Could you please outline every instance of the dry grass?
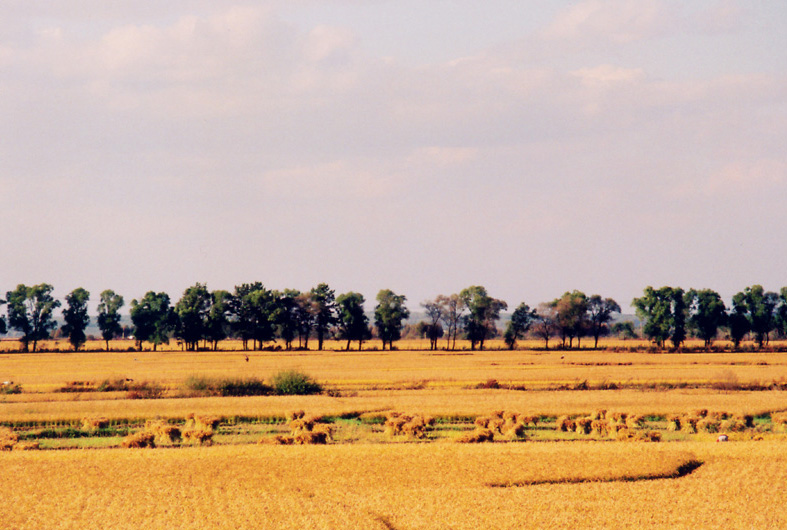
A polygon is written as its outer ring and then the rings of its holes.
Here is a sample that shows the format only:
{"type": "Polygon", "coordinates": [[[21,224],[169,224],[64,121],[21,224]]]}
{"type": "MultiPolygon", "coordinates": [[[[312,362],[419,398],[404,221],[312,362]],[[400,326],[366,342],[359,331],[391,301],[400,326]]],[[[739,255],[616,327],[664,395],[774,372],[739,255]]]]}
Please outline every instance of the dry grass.
{"type": "Polygon", "coordinates": [[[717,444],[635,445],[609,442],[574,444],[409,445],[313,446],[251,446],[139,451],[103,450],[84,452],[16,452],[0,454],[0,512],[7,527],[21,530],[74,529],[94,526],[98,520],[103,528],[137,529],[143,521],[146,528],[238,528],[366,528],[433,529],[437,520],[441,527],[460,529],[499,528],[633,527],[644,528],[783,528],[787,523],[787,458],[779,443],[758,442],[717,444]],[[696,458],[705,464],[684,478],[652,480],[656,477],[672,475],[696,458]],[[752,509],[752,502],[768,509],[752,509]]]}

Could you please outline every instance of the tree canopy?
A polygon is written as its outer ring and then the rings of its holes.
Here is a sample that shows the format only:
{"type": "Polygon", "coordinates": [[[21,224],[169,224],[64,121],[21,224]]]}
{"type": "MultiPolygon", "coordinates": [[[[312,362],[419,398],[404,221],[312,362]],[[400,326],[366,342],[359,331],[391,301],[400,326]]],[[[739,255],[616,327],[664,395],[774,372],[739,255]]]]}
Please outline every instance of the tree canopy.
{"type": "Polygon", "coordinates": [[[378,335],[382,342],[383,351],[387,342],[389,346],[389,350],[393,348],[393,342],[400,339],[403,325],[403,321],[409,318],[410,314],[405,305],[406,299],[405,295],[397,295],[389,289],[382,289],[377,296],[377,304],[374,311],[375,325],[378,331],[378,335]]]}

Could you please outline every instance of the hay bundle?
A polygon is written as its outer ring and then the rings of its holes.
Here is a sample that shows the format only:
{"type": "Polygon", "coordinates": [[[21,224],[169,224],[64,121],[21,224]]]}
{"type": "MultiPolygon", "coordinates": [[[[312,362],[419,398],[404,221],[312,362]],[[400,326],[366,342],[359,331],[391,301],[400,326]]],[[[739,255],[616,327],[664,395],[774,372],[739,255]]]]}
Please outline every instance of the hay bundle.
{"type": "Polygon", "coordinates": [[[739,419],[732,418],[728,418],[720,422],[719,429],[722,432],[741,432],[746,431],[747,427],[745,422],[739,419]]]}
{"type": "Polygon", "coordinates": [[[692,411],[690,415],[693,417],[697,417],[702,418],[706,417],[708,414],[708,410],[706,409],[699,409],[692,411]]]}
{"type": "Polygon", "coordinates": [[[668,418],[668,422],[667,429],[669,431],[682,431],[682,422],[681,417],[677,415],[673,415],[668,418]]]}
{"type": "Polygon", "coordinates": [[[154,433],[157,446],[158,445],[170,445],[180,443],[182,437],[182,433],[180,428],[161,420],[157,420],[153,421],[147,421],[145,425],[145,431],[154,433]]]}
{"type": "Polygon", "coordinates": [[[576,428],[576,422],[567,416],[560,416],[556,422],[556,430],[563,432],[573,432],[576,428]]]}
{"type": "Polygon", "coordinates": [[[615,438],[619,441],[630,441],[635,438],[635,434],[630,430],[622,424],[617,424],[622,427],[617,429],[615,433],[615,438]]]}
{"type": "Polygon", "coordinates": [[[602,420],[606,419],[606,415],[607,411],[603,409],[600,409],[593,413],[590,417],[591,420],[602,420]]]}
{"type": "Polygon", "coordinates": [[[301,410],[294,410],[296,411],[291,411],[286,414],[286,418],[288,422],[299,419],[305,417],[305,411],[301,410]]]}
{"type": "Polygon", "coordinates": [[[710,433],[715,433],[719,432],[720,425],[720,421],[717,420],[710,417],[706,417],[698,420],[696,427],[698,431],[710,433]]]}
{"type": "Polygon", "coordinates": [[[201,445],[212,445],[214,432],[212,429],[203,429],[193,428],[195,429],[183,430],[182,435],[183,439],[194,442],[198,443],[201,445]]]}
{"type": "Polygon", "coordinates": [[[87,417],[82,419],[82,430],[92,430],[105,429],[109,427],[109,421],[107,418],[99,417],[87,417]]]}
{"type": "Polygon", "coordinates": [[[645,424],[645,420],[644,416],[640,415],[634,415],[626,418],[626,425],[631,429],[639,429],[643,428],[645,424]]]}
{"type": "Polygon", "coordinates": [[[468,433],[456,439],[456,441],[460,443],[477,443],[490,442],[494,441],[494,433],[490,429],[484,428],[477,428],[472,432],[468,433]]]}
{"type": "MultiPolygon", "coordinates": [[[[282,435],[276,435],[271,439],[271,443],[279,445],[290,445],[294,444],[294,437],[290,436],[282,435]]],[[[260,443],[265,443],[265,440],[260,440],[259,444],[260,443]]]]}
{"type": "Polygon", "coordinates": [[[698,422],[702,419],[697,417],[689,416],[682,419],[681,431],[686,433],[693,434],[698,432],[698,422]]]}
{"type": "Polygon", "coordinates": [[[534,416],[526,416],[522,415],[524,416],[520,416],[521,421],[526,425],[532,425],[533,427],[537,427],[538,423],[541,420],[540,416],[532,415],[534,416]]]}
{"type": "Polygon", "coordinates": [[[18,435],[11,428],[5,427],[0,427],[0,450],[12,450],[18,441],[18,435]]]}
{"type": "Polygon", "coordinates": [[[40,449],[40,445],[38,441],[27,441],[23,442],[18,442],[13,448],[13,450],[20,450],[24,451],[29,450],[36,450],[40,449]]]}
{"type": "Polygon", "coordinates": [[[121,443],[121,446],[125,448],[155,448],[155,434],[147,431],[142,431],[126,436],[121,443]]]}
{"type": "Polygon", "coordinates": [[[434,425],[434,419],[430,417],[417,414],[413,415],[397,413],[390,413],[385,424],[385,433],[390,436],[405,436],[410,438],[421,439],[425,438],[434,425]]]}
{"type": "Polygon", "coordinates": [[[610,414],[609,414],[607,419],[612,421],[612,422],[625,424],[628,417],[628,414],[623,412],[615,412],[610,414]]]}
{"type": "Polygon", "coordinates": [[[609,423],[605,420],[592,420],[591,423],[591,434],[596,436],[605,437],[609,434],[609,423]]]}
{"type": "Polygon", "coordinates": [[[591,433],[593,420],[590,418],[581,418],[576,421],[575,433],[582,434],[588,435],[591,433]]]}

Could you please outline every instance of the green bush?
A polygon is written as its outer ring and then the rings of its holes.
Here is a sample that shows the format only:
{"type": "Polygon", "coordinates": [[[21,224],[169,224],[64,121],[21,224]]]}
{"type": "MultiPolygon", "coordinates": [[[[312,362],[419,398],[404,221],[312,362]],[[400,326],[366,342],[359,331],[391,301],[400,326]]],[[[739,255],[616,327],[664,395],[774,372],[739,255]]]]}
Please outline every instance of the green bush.
{"type": "Polygon", "coordinates": [[[275,394],[280,395],[300,395],[317,394],[322,392],[322,387],[307,374],[294,370],[279,372],[273,376],[272,383],[275,394]]]}
{"type": "Polygon", "coordinates": [[[255,378],[237,379],[213,379],[202,377],[192,376],[187,379],[185,383],[187,390],[194,394],[210,396],[244,396],[267,395],[273,393],[273,389],[261,380],[255,378]]]}

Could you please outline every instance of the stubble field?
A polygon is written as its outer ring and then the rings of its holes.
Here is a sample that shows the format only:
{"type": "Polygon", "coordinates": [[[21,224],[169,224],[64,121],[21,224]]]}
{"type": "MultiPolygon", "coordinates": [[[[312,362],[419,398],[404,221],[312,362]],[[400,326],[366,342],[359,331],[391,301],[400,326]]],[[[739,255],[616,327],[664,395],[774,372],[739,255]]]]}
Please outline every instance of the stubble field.
{"type": "Polygon", "coordinates": [[[0,396],[0,421],[20,434],[66,429],[77,433],[73,439],[41,439],[39,450],[0,452],[0,515],[6,528],[310,528],[643,528],[787,528],[787,440],[775,423],[776,414],[787,409],[787,392],[778,385],[787,378],[787,355],[779,353],[648,354],[644,353],[515,351],[456,352],[403,351],[249,352],[198,352],[145,352],[0,354],[0,379],[21,385],[22,393],[0,396]],[[180,444],[152,449],[123,449],[117,433],[88,435],[75,428],[84,418],[101,417],[112,420],[113,428],[131,433],[153,418],[179,425],[192,415],[212,415],[219,421],[213,446],[180,444]],[[328,391],[309,396],[189,397],[181,390],[189,376],[269,378],[278,370],[300,369],[316,378],[328,391]],[[660,443],[618,441],[614,436],[557,432],[558,417],[583,418],[601,410],[611,416],[638,415],[644,429],[659,433],[660,443]],[[490,444],[458,444],[455,440],[473,429],[473,418],[508,411],[539,418],[518,437],[498,437],[490,444]],[[334,434],[327,445],[272,445],[272,436],[287,432],[286,412],[301,409],[330,423],[334,434]],[[668,416],[693,414],[698,408],[728,419],[749,416],[752,428],[729,431],[730,443],[715,443],[719,432],[671,432],[666,425],[668,416]],[[160,399],[128,399],[127,392],[57,392],[74,381],[93,382],[121,378],[154,383],[165,389],[160,399]],[[423,438],[393,438],[383,433],[382,416],[395,412],[435,417],[435,429],[423,438]]]}

